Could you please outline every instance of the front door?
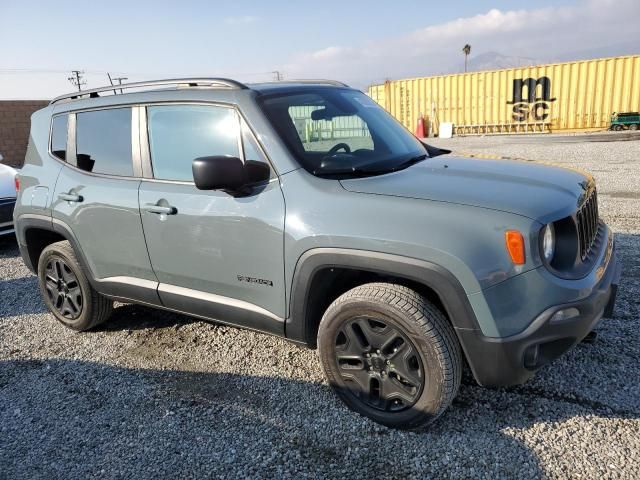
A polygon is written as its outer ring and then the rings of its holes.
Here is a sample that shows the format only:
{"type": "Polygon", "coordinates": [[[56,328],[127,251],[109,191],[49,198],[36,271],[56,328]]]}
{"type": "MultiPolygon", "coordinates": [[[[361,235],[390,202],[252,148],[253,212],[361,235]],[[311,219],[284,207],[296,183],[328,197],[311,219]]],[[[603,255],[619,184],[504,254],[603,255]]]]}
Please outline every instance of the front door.
{"type": "Polygon", "coordinates": [[[234,108],[210,105],[152,105],[146,107],[148,142],[153,179],[142,179],[139,195],[142,222],[152,265],[160,283],[158,291],[164,306],[184,312],[282,335],[284,331],[285,298],[283,252],[284,198],[274,172],[270,181],[257,186],[247,195],[236,197],[222,191],[200,191],[193,185],[192,160],[200,156],[225,155],[253,160],[266,161],[255,139],[234,108]]]}

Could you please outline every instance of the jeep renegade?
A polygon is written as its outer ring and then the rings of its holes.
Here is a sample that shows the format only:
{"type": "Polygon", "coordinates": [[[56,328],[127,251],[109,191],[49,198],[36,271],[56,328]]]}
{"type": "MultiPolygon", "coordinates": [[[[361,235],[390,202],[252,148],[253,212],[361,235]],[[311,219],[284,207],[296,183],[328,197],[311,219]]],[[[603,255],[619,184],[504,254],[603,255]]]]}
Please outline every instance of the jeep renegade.
{"type": "Polygon", "coordinates": [[[306,81],[245,85],[231,79],[173,79],[123,85],[124,94],[115,94],[110,87],[77,92],[54,99],[49,106],[33,114],[26,162],[18,177],[19,191],[13,219],[23,261],[38,277],[43,300],[55,318],[73,330],[87,330],[108,319],[114,300],[143,304],[277,335],[317,349],[330,386],[350,408],[386,426],[415,430],[435,420],[456,397],[465,361],[480,386],[518,385],[587,336],[602,317],[611,315],[620,274],[612,232],[600,219],[594,178],[573,170],[525,162],[460,158],[421,142],[365,94],[334,81],[306,81]]]}

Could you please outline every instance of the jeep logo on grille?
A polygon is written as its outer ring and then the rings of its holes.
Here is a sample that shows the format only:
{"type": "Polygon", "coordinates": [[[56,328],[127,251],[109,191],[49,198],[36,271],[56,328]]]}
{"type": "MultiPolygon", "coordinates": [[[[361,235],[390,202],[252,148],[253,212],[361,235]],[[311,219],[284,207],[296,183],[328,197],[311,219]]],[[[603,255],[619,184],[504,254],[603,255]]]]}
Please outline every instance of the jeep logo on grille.
{"type": "Polygon", "coordinates": [[[507,102],[507,104],[513,105],[512,114],[512,119],[517,122],[523,122],[531,119],[535,121],[544,121],[549,115],[550,102],[554,102],[557,98],[551,98],[551,82],[548,77],[544,76],[537,79],[531,78],[513,80],[513,87],[512,100],[507,102]],[[526,98],[525,95],[525,87],[526,89],[526,98]]]}

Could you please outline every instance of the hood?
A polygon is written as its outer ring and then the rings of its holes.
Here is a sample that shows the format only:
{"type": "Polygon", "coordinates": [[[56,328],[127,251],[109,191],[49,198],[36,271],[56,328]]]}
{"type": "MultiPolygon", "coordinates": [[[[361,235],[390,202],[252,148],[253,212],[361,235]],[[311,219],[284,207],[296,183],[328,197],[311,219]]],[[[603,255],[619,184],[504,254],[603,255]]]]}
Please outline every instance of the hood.
{"type": "Polygon", "coordinates": [[[543,223],[561,218],[574,212],[581,203],[585,192],[593,186],[593,180],[590,175],[575,170],[525,161],[509,160],[492,160],[447,156],[427,159],[413,166],[397,172],[371,177],[341,180],[342,187],[352,192],[393,196],[461,204],[498,210],[525,216],[543,223]]]}
{"type": "Polygon", "coordinates": [[[11,167],[6,165],[0,164],[0,198],[11,198],[16,197],[15,183],[14,181],[17,171],[11,167]]]}

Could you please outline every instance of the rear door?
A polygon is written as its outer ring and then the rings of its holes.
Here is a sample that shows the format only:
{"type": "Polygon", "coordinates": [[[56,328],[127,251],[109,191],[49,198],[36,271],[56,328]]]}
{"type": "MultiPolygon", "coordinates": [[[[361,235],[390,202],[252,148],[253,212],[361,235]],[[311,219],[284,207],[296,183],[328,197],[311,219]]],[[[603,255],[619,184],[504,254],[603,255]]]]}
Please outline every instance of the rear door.
{"type": "Polygon", "coordinates": [[[140,203],[142,220],[152,265],[160,283],[158,291],[164,305],[170,308],[283,335],[285,298],[283,253],[284,231],[284,200],[277,177],[272,169],[271,181],[255,186],[247,196],[236,197],[222,191],[201,191],[193,183],[192,160],[200,156],[223,155],[268,162],[255,139],[234,108],[220,105],[148,105],[140,117],[146,119],[148,140],[141,136],[143,145],[149,145],[148,157],[151,178],[145,178],[140,187],[140,203]]]}
{"type": "Polygon", "coordinates": [[[114,108],[77,112],[69,114],[70,131],[65,165],[57,181],[52,205],[55,228],[70,228],[92,274],[101,285],[100,289],[105,293],[157,303],[157,280],[152,270],[146,247],[141,223],[138,200],[138,189],[140,182],[138,120],[138,109],[129,107],[114,108]]]}

